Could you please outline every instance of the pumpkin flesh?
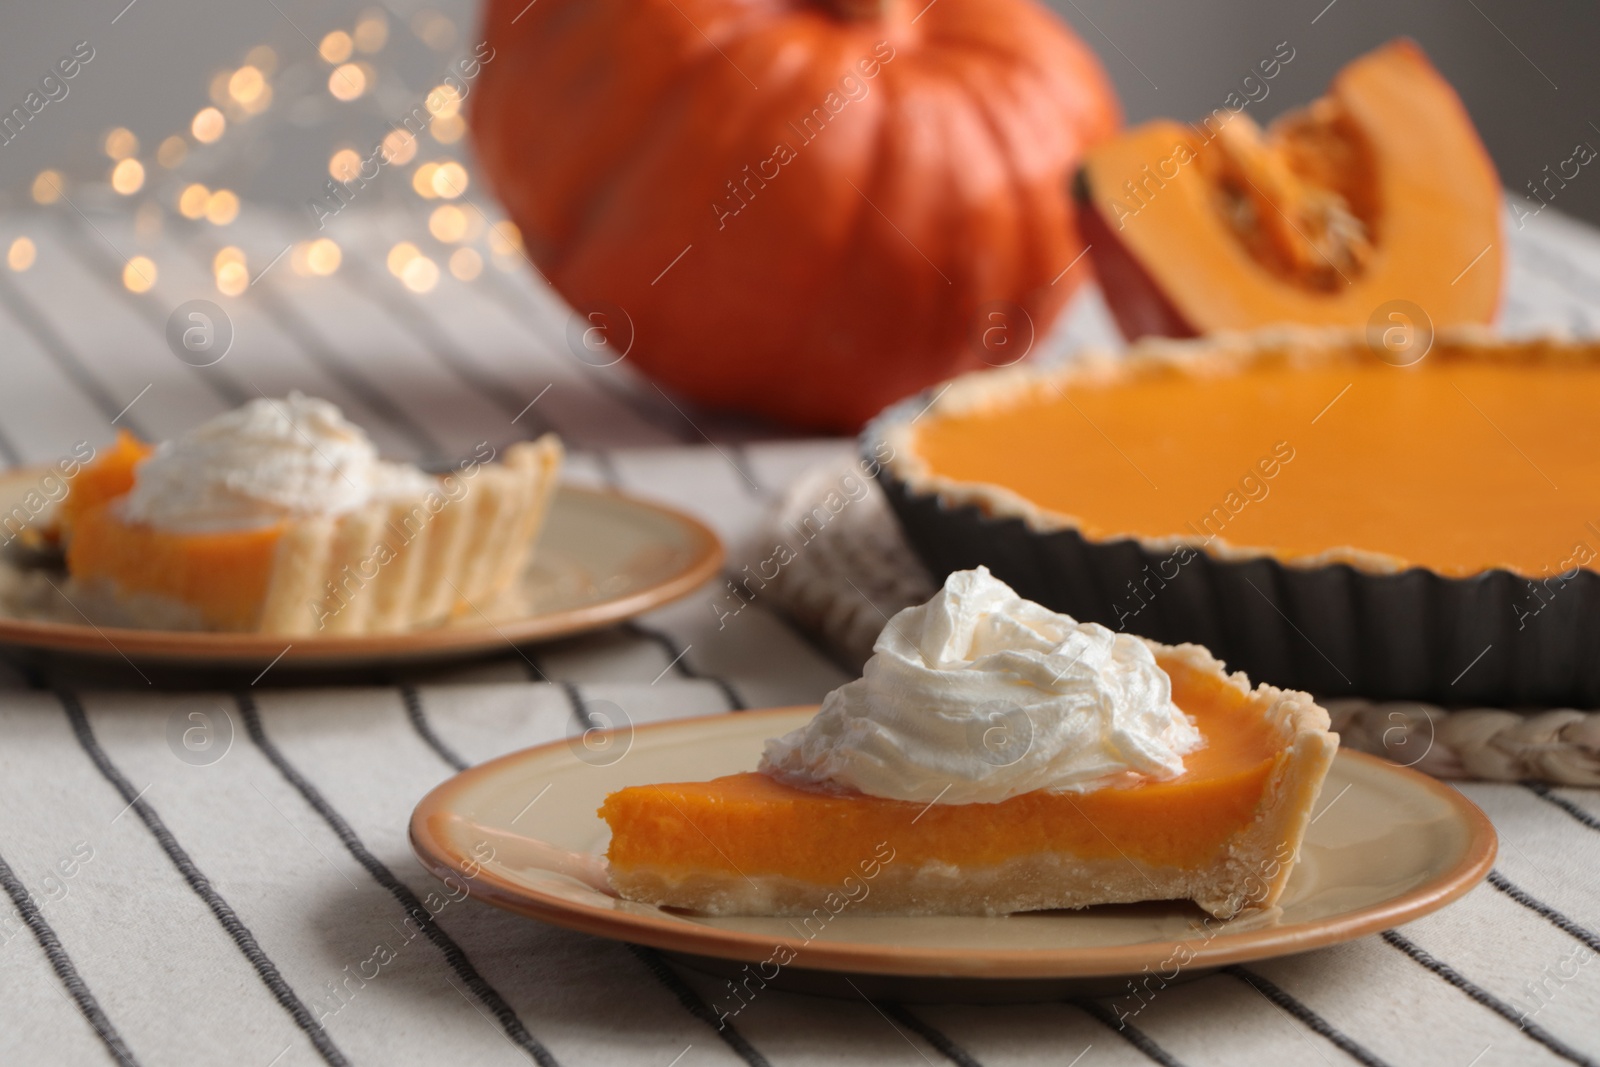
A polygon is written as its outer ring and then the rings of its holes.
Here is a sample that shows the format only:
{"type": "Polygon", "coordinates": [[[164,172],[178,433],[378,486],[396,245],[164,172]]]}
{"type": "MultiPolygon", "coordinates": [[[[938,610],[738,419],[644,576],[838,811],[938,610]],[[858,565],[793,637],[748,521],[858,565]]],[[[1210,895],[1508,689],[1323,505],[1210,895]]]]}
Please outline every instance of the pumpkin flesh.
{"type": "Polygon", "coordinates": [[[1186,336],[1276,324],[1365,325],[1381,306],[1398,298],[1419,306],[1435,327],[1491,321],[1498,306],[1502,273],[1500,188],[1497,176],[1459,99],[1415,44],[1400,39],[1354,61],[1336,77],[1326,97],[1259,132],[1247,114],[1220,111],[1198,125],[1156,121],[1091,150],[1079,180],[1084,227],[1109,305],[1126,335],[1186,336]]]}

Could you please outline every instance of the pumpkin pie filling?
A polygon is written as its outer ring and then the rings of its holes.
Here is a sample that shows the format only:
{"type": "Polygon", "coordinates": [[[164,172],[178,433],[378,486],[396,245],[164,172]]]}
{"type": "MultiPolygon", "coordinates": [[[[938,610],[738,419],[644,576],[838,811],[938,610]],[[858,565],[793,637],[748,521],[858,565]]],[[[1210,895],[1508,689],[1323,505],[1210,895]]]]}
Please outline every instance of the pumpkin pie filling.
{"type": "Polygon", "coordinates": [[[1132,370],[1061,377],[1055,389],[1024,383],[969,404],[958,398],[929,412],[904,437],[916,467],[943,492],[955,486],[994,486],[1098,540],[1126,537],[1214,544],[1306,563],[1346,549],[1389,570],[1414,565],[1458,577],[1501,566],[1528,576],[1549,576],[1595,557],[1574,548],[1591,542],[1600,513],[1600,467],[1591,461],[1600,438],[1591,414],[1600,407],[1600,358],[1471,358],[1470,351],[1437,351],[1412,367],[1391,367],[1352,342],[1307,364],[1279,356],[1248,365],[1232,362],[1136,365],[1132,370]]]}
{"type": "Polygon", "coordinates": [[[210,629],[240,631],[254,630],[268,588],[276,552],[287,524],[281,523],[259,529],[200,535],[176,535],[119,520],[106,505],[85,510],[75,526],[67,561],[74,578],[82,582],[113,581],[122,593],[155,595],[192,607],[210,629]]]}
{"type": "Polygon", "coordinates": [[[197,535],[179,535],[118,519],[113,504],[133,487],[136,467],[154,449],[123,431],[112,447],[83,471],[63,504],[62,524],[72,532],[68,548],[68,566],[75,579],[85,582],[113,581],[126,593],[155,595],[192,607],[206,624],[221,630],[250,630],[264,598],[276,548],[287,524],[279,522],[262,528],[197,535]]]}
{"type": "Polygon", "coordinates": [[[829,885],[853,874],[860,859],[873,856],[878,842],[889,841],[898,863],[994,866],[1018,855],[1056,851],[1110,861],[1122,856],[1156,867],[1195,867],[1218,860],[1235,834],[1253,820],[1273,771],[1286,756],[1281,741],[1241,695],[1215,689],[1168,658],[1177,704],[1196,721],[1207,744],[1185,759],[1185,774],[1171,782],[1136,782],[1083,794],[1036,791],[993,804],[933,804],[801,789],[755,771],[699,782],[634,787],[609,795],[601,812],[615,833],[608,857],[616,865],[652,868],[667,876],[705,870],[782,877],[829,885]]]}

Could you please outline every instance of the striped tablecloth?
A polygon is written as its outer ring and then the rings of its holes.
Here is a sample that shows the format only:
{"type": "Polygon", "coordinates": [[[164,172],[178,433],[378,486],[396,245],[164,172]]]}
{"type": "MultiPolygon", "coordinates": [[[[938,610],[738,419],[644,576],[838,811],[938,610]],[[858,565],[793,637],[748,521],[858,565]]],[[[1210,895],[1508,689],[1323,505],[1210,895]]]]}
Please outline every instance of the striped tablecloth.
{"type": "MultiPolygon", "coordinates": [[[[768,991],[721,1029],[711,1010],[722,984],[646,951],[542,925],[449,894],[413,860],[404,834],[415,800],[459,767],[567,734],[597,700],[620,706],[636,722],[817,700],[845,676],[762,598],[719,624],[720,582],[631,626],[507,653],[487,663],[396,676],[391,686],[285,688],[269,675],[245,697],[155,691],[132,676],[58,676],[0,667],[0,1049],[0,1063],[303,1064],[550,1063],[666,1067],[721,1063],[1255,1064],[1322,1063],[1478,1065],[1600,1061],[1600,795],[1495,784],[1462,787],[1496,822],[1503,845],[1495,876],[1455,907],[1403,929],[1320,952],[1225,971],[1164,990],[1133,1017],[1114,1000],[1003,1007],[871,1003],[842,983],[837,1001],[768,991]],[[209,722],[222,757],[201,766],[175,757],[170,731],[209,722]]],[[[0,457],[13,464],[51,461],[122,426],[159,439],[256,395],[299,389],[336,400],[394,456],[436,461],[552,427],[572,446],[569,478],[664,500],[702,516],[750,559],[765,507],[806,466],[849,449],[848,441],[788,440],[683,408],[622,370],[588,367],[567,351],[565,311],[525,273],[496,273],[413,296],[383,268],[388,241],[418,220],[353,219],[339,231],[345,262],[331,278],[311,280],[271,266],[239,298],[220,297],[210,283],[216,233],[202,224],[140,235],[128,220],[64,206],[0,218],[0,240],[26,233],[39,247],[31,270],[0,273],[0,457]],[[198,296],[226,306],[236,338],[222,363],[198,370],[174,359],[163,337],[170,310],[198,296]],[[156,287],[137,295],[120,284],[125,256],[148,254],[160,269],[156,287]]],[[[1547,212],[1513,237],[1507,329],[1594,331],[1600,314],[1600,236],[1547,212]]],[[[251,212],[228,233],[259,264],[304,235],[301,221],[251,212]]],[[[1103,309],[1090,293],[1049,343],[1053,353],[1112,336],[1103,309]]]]}

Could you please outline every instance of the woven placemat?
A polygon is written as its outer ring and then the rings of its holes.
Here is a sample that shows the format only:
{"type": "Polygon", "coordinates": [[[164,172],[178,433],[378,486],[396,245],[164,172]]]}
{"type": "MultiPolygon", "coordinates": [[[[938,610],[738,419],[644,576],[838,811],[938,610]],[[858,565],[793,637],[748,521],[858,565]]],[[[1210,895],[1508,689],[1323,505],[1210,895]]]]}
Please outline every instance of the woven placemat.
{"type": "MultiPolygon", "coordinates": [[[[790,554],[766,590],[782,610],[824,644],[849,668],[860,669],[889,616],[931,597],[937,586],[903,538],[885,497],[856,461],[843,458],[813,467],[800,477],[774,508],[761,543],[786,545],[790,554]]],[[[1570,709],[1524,712],[1486,708],[1447,709],[1417,702],[1377,702],[1344,698],[1324,701],[1344,746],[1375,754],[1442,778],[1508,781],[1535,780],[1567,785],[1600,786],[1600,713],[1570,709]]]]}

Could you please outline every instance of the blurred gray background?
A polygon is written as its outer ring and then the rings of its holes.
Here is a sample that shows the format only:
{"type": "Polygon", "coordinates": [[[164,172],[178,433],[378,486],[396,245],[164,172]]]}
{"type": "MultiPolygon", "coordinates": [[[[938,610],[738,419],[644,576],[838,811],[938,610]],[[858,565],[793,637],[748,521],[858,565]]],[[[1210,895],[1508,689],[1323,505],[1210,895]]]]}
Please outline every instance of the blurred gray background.
{"type": "MultiPolygon", "coordinates": [[[[1048,0],[1099,54],[1119,89],[1130,121],[1161,115],[1191,119],[1221,104],[1258,62],[1286,40],[1296,55],[1252,113],[1262,120],[1318,94],[1338,67],[1356,54],[1398,34],[1414,36],[1458,89],[1496,159],[1505,187],[1523,194],[1544,169],[1570,157],[1579,140],[1600,146],[1600,18],[1593,0],[1333,0],[1212,0],[1151,0],[1134,4],[1103,0],[1048,0]]],[[[106,129],[125,125],[139,136],[143,156],[208,103],[207,85],[216,70],[238,66],[250,47],[269,43],[289,66],[292,59],[315,60],[315,43],[329,30],[351,27],[360,12],[376,5],[362,0],[233,0],[59,0],[46,4],[8,3],[0,36],[0,112],[9,112],[77,41],[90,41],[96,57],[71,84],[68,98],[50,104],[20,136],[0,146],[0,203],[25,204],[33,177],[45,166],[80,175],[108,166],[101,147],[106,129]]],[[[350,110],[348,127],[317,114],[296,115],[260,145],[238,190],[247,199],[304,204],[308,180],[325,178],[329,153],[344,143],[369,143],[383,127],[371,110],[350,110]]],[[[475,4],[455,0],[391,1],[391,45],[380,58],[384,64],[413,69],[405,81],[426,86],[443,71],[444,59],[467,51],[477,39],[475,4]],[[422,46],[414,26],[442,34],[436,15],[445,15],[455,39],[448,47],[422,46]]],[[[1587,168],[1558,193],[1552,207],[1600,223],[1600,168],[1587,168]]],[[[306,62],[305,77],[321,76],[306,62]]]]}

